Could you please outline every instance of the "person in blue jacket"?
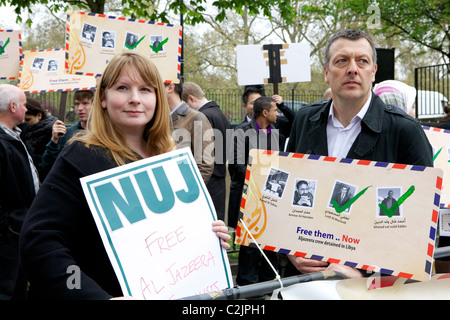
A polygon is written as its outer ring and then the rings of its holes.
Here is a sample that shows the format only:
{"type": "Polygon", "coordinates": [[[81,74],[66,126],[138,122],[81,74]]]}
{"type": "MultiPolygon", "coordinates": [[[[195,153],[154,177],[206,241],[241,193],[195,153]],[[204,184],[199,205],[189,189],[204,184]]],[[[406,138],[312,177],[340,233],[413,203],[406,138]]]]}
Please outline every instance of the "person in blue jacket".
{"type": "Polygon", "coordinates": [[[52,134],[51,139],[47,144],[44,152],[42,156],[41,167],[41,180],[45,179],[59,154],[64,146],[77,131],[85,129],[90,111],[92,107],[94,95],[94,91],[90,90],[80,90],[74,92],[74,103],[79,120],[76,124],[66,127],[63,121],[59,120],[55,121],[52,127],[52,134]]]}

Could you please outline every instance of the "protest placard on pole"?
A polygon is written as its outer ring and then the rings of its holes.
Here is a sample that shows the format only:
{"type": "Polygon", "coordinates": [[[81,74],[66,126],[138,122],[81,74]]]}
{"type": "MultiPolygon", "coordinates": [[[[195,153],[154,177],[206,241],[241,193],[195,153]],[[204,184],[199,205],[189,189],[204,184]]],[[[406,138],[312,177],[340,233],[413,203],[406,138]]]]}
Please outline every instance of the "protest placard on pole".
{"type": "Polygon", "coordinates": [[[250,85],[264,83],[268,84],[271,83],[274,87],[274,93],[278,94],[278,83],[301,82],[311,81],[310,64],[310,51],[308,43],[292,43],[290,44],[245,45],[237,45],[237,59],[238,81],[238,85],[250,85]]]}
{"type": "Polygon", "coordinates": [[[212,222],[217,219],[214,207],[189,148],[179,150],[142,160],[82,178],[81,182],[89,205],[105,247],[125,295],[140,299],[174,299],[228,288],[232,286],[232,279],[227,254],[220,244],[220,240],[212,230],[212,222]]]}
{"type": "MultiPolygon", "coordinates": [[[[311,155],[259,150],[251,150],[250,155],[251,161],[246,174],[246,191],[243,195],[241,207],[242,220],[263,249],[297,256],[346,265],[355,268],[424,281],[431,277],[442,180],[442,170],[437,168],[311,155]]],[[[250,237],[239,222],[236,242],[242,245],[251,245],[250,237]]]]}
{"type": "Polygon", "coordinates": [[[23,54],[23,59],[21,64],[21,68],[19,86],[24,92],[33,92],[31,93],[44,92],[72,91],[83,90],[94,90],[96,85],[96,81],[95,77],[69,74],[65,72],[65,49],[48,49],[46,50],[25,50],[23,54]]]}
{"type": "Polygon", "coordinates": [[[450,208],[450,130],[439,128],[433,127],[423,126],[424,131],[433,149],[433,167],[439,168],[443,170],[443,183],[441,199],[440,203],[440,207],[450,208]]]}
{"type": "Polygon", "coordinates": [[[0,79],[14,80],[18,78],[19,76],[20,65],[22,60],[22,41],[20,31],[12,30],[0,30],[0,79]]]}
{"type": "Polygon", "coordinates": [[[66,68],[68,73],[99,76],[103,73],[104,68],[114,55],[118,54],[125,50],[131,50],[140,52],[147,56],[156,66],[165,82],[179,83],[180,79],[182,31],[179,25],[160,23],[150,21],[75,11],[68,12],[66,32],[66,68]]]}
{"type": "Polygon", "coordinates": [[[434,167],[439,168],[443,170],[443,180],[442,193],[440,202],[439,219],[439,236],[450,237],[450,162],[450,130],[441,128],[433,127],[423,126],[424,131],[433,149],[433,163],[434,167]]]}

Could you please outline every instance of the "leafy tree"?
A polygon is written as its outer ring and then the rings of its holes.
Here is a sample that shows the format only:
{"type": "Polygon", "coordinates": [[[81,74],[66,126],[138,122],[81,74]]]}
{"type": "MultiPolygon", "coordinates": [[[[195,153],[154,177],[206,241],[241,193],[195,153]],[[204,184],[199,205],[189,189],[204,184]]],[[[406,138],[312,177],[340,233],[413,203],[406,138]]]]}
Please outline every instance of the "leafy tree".
{"type": "MultiPolygon", "coordinates": [[[[387,38],[394,37],[419,44],[423,48],[427,48],[439,52],[446,62],[450,63],[450,28],[449,24],[450,12],[450,5],[448,0],[377,0],[377,5],[379,9],[379,25],[374,27],[372,31],[375,34],[380,34],[387,38]]],[[[367,9],[374,3],[369,0],[341,0],[342,7],[346,9],[349,15],[355,15],[359,16],[361,20],[369,22],[378,13],[367,9]]]]}
{"type": "MultiPolygon", "coordinates": [[[[138,18],[147,19],[155,21],[169,22],[167,19],[169,10],[173,10],[176,14],[181,13],[185,15],[186,23],[194,25],[205,21],[203,16],[206,12],[206,0],[181,0],[169,1],[168,6],[159,10],[159,1],[135,0],[122,0],[122,11],[124,15],[134,18],[138,18]]],[[[264,16],[271,17],[271,8],[275,6],[279,8],[279,12],[282,17],[288,21],[294,20],[295,14],[289,4],[290,0],[216,0],[211,4],[219,10],[215,20],[219,21],[223,21],[226,17],[227,10],[231,10],[240,14],[245,10],[249,10],[250,15],[256,15],[262,12],[264,16]]],[[[15,12],[18,17],[18,22],[22,22],[21,13],[25,10],[32,14],[32,5],[39,4],[43,4],[48,6],[52,12],[57,12],[61,10],[67,10],[72,6],[95,13],[103,14],[105,11],[106,0],[68,0],[64,1],[60,0],[0,0],[0,5],[4,5],[8,4],[15,7],[15,12]]],[[[26,23],[31,24],[31,20],[29,18],[26,23]]]]}

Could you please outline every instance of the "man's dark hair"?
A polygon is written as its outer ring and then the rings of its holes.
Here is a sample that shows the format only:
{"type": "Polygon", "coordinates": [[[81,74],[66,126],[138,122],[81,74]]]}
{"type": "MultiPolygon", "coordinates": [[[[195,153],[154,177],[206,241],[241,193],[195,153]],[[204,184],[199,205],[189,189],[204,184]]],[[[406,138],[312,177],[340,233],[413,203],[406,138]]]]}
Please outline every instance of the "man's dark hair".
{"type": "Polygon", "coordinates": [[[82,101],[86,99],[94,100],[93,99],[94,95],[94,91],[90,90],[77,90],[79,91],[75,91],[74,96],[74,102],[77,101],[82,101]]]}
{"type": "Polygon", "coordinates": [[[242,102],[245,104],[247,104],[249,96],[252,94],[256,93],[262,95],[262,96],[264,95],[264,91],[262,87],[261,89],[261,86],[246,86],[244,90],[244,92],[242,96],[242,102]]]}
{"type": "Polygon", "coordinates": [[[306,184],[304,185],[309,186],[308,182],[304,180],[299,180],[296,185],[297,190],[299,187],[300,186],[303,184],[306,184]]]}
{"type": "Polygon", "coordinates": [[[181,100],[182,90],[182,84],[180,83],[174,83],[174,89],[175,93],[177,93],[181,100]]]}
{"type": "Polygon", "coordinates": [[[330,48],[333,42],[338,39],[342,38],[355,41],[362,38],[366,39],[369,43],[372,49],[372,56],[373,64],[376,65],[377,61],[377,55],[375,46],[371,37],[366,33],[364,31],[352,29],[345,29],[347,30],[342,30],[334,34],[329,40],[325,48],[325,54],[324,63],[326,68],[329,69],[330,57],[330,48]]]}
{"type": "Polygon", "coordinates": [[[260,97],[254,101],[253,109],[254,113],[254,117],[256,118],[260,116],[262,114],[263,110],[265,110],[269,111],[272,106],[272,103],[276,103],[274,99],[270,97],[264,96],[262,96],[260,97]]]}

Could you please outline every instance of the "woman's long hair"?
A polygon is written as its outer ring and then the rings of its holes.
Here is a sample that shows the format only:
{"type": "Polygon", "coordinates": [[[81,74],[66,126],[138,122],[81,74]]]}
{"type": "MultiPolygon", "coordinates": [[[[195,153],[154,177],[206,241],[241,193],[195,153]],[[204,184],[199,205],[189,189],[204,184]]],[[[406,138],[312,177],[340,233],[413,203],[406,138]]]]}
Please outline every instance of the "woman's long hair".
{"type": "Polygon", "coordinates": [[[143,138],[147,144],[147,153],[151,156],[158,155],[170,151],[174,149],[174,143],[171,136],[169,110],[167,98],[163,82],[159,73],[155,65],[145,56],[136,52],[128,51],[117,55],[109,62],[97,86],[92,108],[88,118],[86,130],[79,130],[80,134],[75,135],[73,139],[84,142],[86,146],[93,145],[108,149],[117,164],[122,165],[134,161],[139,160],[139,155],[128,147],[124,137],[115,127],[111,120],[107,111],[101,107],[101,103],[106,97],[106,90],[112,87],[119,79],[124,70],[132,80],[140,76],[146,84],[154,88],[156,93],[156,103],[155,112],[151,120],[146,127],[143,138]]]}

